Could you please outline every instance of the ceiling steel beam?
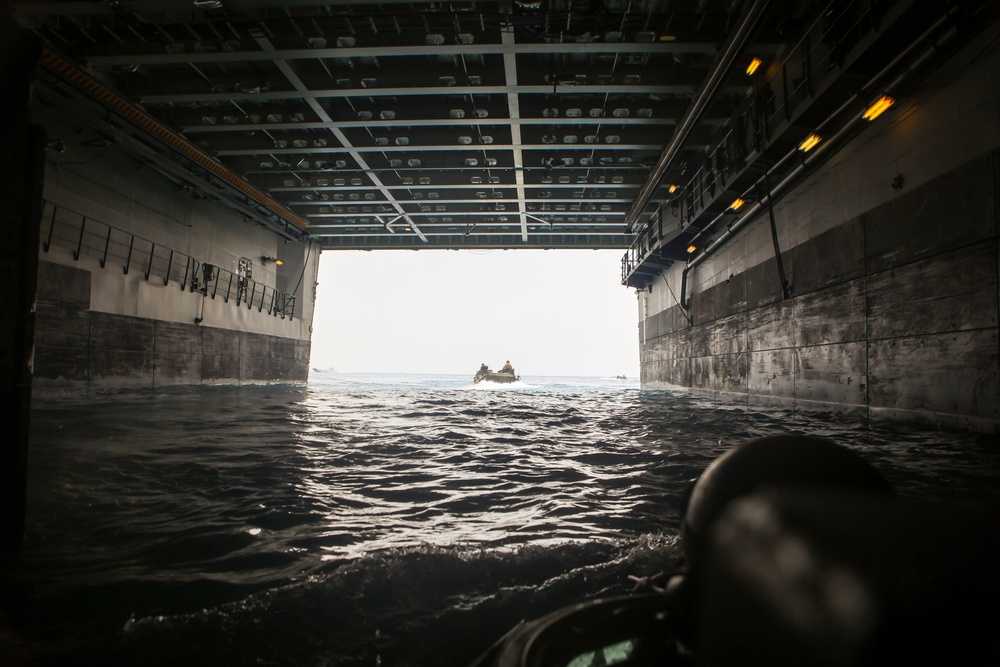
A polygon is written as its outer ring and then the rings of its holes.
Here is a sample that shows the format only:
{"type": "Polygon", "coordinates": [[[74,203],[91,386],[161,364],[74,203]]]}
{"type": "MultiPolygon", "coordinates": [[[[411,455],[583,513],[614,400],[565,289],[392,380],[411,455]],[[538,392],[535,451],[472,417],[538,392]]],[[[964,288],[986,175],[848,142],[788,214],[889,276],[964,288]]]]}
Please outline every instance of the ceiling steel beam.
{"type": "MultiPolygon", "coordinates": [[[[278,202],[191,144],[185,139],[111,91],[83,72],[44,48],[40,60],[40,66],[102,106],[106,114],[113,114],[142,131],[152,140],[168,148],[216,178],[239,197],[244,197],[272,215],[284,224],[290,224],[302,230],[306,230],[306,223],[278,202]]],[[[164,167],[168,166],[167,161],[159,160],[164,167]]],[[[265,217],[254,211],[253,217],[265,217]]]]}
{"type": "MultiPolygon", "coordinates": [[[[504,205],[511,202],[506,199],[467,199],[417,199],[397,200],[401,205],[410,206],[453,205],[486,206],[504,205]]],[[[632,199],[615,199],[602,197],[582,198],[568,199],[532,198],[525,198],[525,203],[542,205],[553,204],[571,204],[583,206],[619,204],[631,204],[632,199]]],[[[362,202],[335,200],[327,200],[317,201],[289,201],[288,206],[346,206],[362,202]]],[[[372,204],[389,203],[376,200],[365,200],[372,204]]]]}
{"type": "MultiPolygon", "coordinates": [[[[337,127],[331,125],[328,129],[334,135],[344,148],[349,150],[351,156],[362,170],[366,172],[373,185],[378,189],[399,214],[408,219],[406,213],[367,164],[361,154],[352,149],[350,141],[337,127]]],[[[275,60],[274,63],[293,87],[303,92],[308,89],[288,63],[283,60],[275,60]]],[[[323,122],[332,124],[332,119],[321,105],[314,99],[308,99],[307,102],[312,109],[323,122]]],[[[274,49],[267,38],[259,35],[256,40],[263,49],[274,49]]],[[[411,223],[411,228],[422,240],[427,241],[415,224],[411,223]]]]}
{"type": "MultiPolygon", "coordinates": [[[[599,118],[587,116],[579,118],[520,118],[516,119],[502,118],[466,119],[439,118],[435,119],[410,119],[400,118],[390,121],[348,121],[285,123],[227,124],[181,125],[180,130],[186,134],[197,133],[212,133],[247,132],[263,130],[285,131],[329,129],[332,125],[344,129],[369,129],[407,127],[450,127],[529,126],[553,126],[557,127],[570,126],[611,125],[634,126],[676,125],[678,118],[599,118]]],[[[715,124],[722,125],[729,121],[728,117],[715,119],[715,124]]]]}
{"type": "MultiPolygon", "coordinates": [[[[356,98],[427,96],[506,95],[512,94],[527,95],[551,95],[554,88],[550,85],[516,85],[512,88],[507,86],[416,86],[390,87],[274,91],[254,93],[241,91],[194,93],[169,93],[138,96],[138,100],[145,105],[168,104],[199,104],[217,102],[271,101],[331,98],[356,98]]],[[[622,85],[584,85],[562,86],[559,95],[577,95],[588,94],[603,99],[605,95],[646,95],[689,96],[695,92],[695,85],[640,84],[622,85]]],[[[733,94],[745,94],[746,86],[731,86],[723,90],[733,94]]]]}
{"type": "MultiPolygon", "coordinates": [[[[383,227],[387,224],[397,224],[399,219],[395,219],[389,223],[383,223],[376,220],[353,223],[317,223],[311,227],[311,235],[332,235],[331,229],[338,233],[364,234],[369,233],[363,229],[376,230],[383,227]]],[[[583,222],[547,221],[540,220],[530,223],[535,227],[543,225],[547,228],[557,228],[561,230],[576,230],[568,233],[585,233],[580,230],[593,230],[597,232],[621,235],[620,229],[608,224],[601,225],[583,222]]],[[[479,234],[486,234],[495,233],[496,229],[507,229],[513,234],[520,235],[520,229],[516,222],[475,221],[475,227],[479,234]]],[[[444,233],[458,233],[454,230],[464,227],[463,234],[468,234],[469,222],[452,222],[448,223],[427,223],[425,231],[426,235],[440,235],[444,233]]]]}
{"type": "MultiPolygon", "coordinates": [[[[526,183],[524,187],[535,189],[568,189],[597,191],[601,190],[634,189],[641,186],[641,182],[625,183],[526,183]]],[[[512,189],[514,184],[471,184],[407,185],[386,185],[387,190],[432,190],[436,191],[459,190],[486,190],[492,191],[512,189]]],[[[266,188],[270,192],[324,192],[357,191],[362,187],[349,185],[335,186],[300,185],[287,187],[276,187],[266,188]]],[[[489,201],[500,198],[494,196],[475,201],[489,201]]],[[[419,200],[423,201],[435,201],[433,200],[419,200]]],[[[544,201],[554,201],[549,199],[544,201]]]]}
{"type": "MultiPolygon", "coordinates": [[[[319,148],[280,148],[267,147],[244,149],[218,149],[212,152],[219,156],[290,155],[319,155],[347,153],[353,157],[365,153],[378,153],[382,154],[447,151],[480,153],[497,151],[506,152],[513,151],[515,155],[515,167],[524,165],[519,159],[521,151],[539,151],[549,153],[568,151],[645,151],[658,152],[663,145],[657,144],[588,144],[584,143],[568,144],[519,144],[520,136],[512,137],[513,144],[455,144],[362,146],[352,145],[345,135],[342,140],[346,145],[340,147],[330,146],[319,148]]],[[[699,150],[707,150],[708,146],[698,146],[699,150]]],[[[340,135],[333,126],[330,131],[340,135]]],[[[366,171],[371,167],[358,165],[366,171]]]]}
{"type": "Polygon", "coordinates": [[[387,250],[391,249],[410,250],[477,250],[532,249],[541,250],[556,249],[579,250],[614,249],[627,249],[632,237],[585,236],[552,236],[547,235],[533,235],[528,243],[507,241],[507,237],[488,237],[481,241],[459,235],[454,237],[434,237],[429,244],[416,246],[412,243],[396,241],[402,237],[386,235],[381,237],[365,237],[368,241],[358,242],[349,238],[333,238],[318,242],[321,248],[327,250],[387,250]]]}
{"type": "MultiPolygon", "coordinates": [[[[519,221],[512,219],[516,217],[512,212],[483,211],[485,212],[460,212],[456,213],[426,212],[410,216],[421,221],[421,225],[429,227],[446,227],[473,222],[477,224],[518,225],[519,221]]],[[[624,211],[592,212],[564,211],[549,211],[526,214],[542,221],[546,224],[572,224],[610,229],[614,230],[624,215],[624,211]],[[541,218],[542,214],[548,218],[541,218]]],[[[316,214],[308,216],[311,226],[324,223],[350,226],[361,223],[351,221],[363,220],[374,226],[380,218],[393,215],[390,211],[376,211],[371,213],[354,213],[316,214]]]]}
{"type": "Polygon", "coordinates": [[[405,58],[420,57],[502,55],[537,54],[575,55],[606,54],[673,54],[686,53],[715,55],[718,45],[711,42],[679,42],[622,43],[616,42],[517,43],[504,41],[500,43],[421,45],[332,48],[280,49],[256,51],[228,51],[91,56],[85,60],[90,68],[102,68],[139,65],[161,65],[195,63],[225,63],[279,60],[368,58],[388,59],[398,57],[405,58]]]}
{"type": "MultiPolygon", "coordinates": [[[[522,241],[527,242],[528,233],[527,220],[525,213],[525,185],[523,168],[522,138],[519,124],[510,127],[512,145],[509,147],[512,153],[517,196],[517,205],[521,228],[522,241]]],[[[517,67],[515,53],[511,51],[503,54],[504,73],[507,92],[508,119],[515,120],[520,118],[520,102],[516,89],[518,85],[517,67]]],[[[511,25],[507,24],[501,30],[501,38],[504,46],[514,46],[514,33],[511,25]]]]}
{"type": "MultiPolygon", "coordinates": [[[[609,230],[605,231],[591,230],[575,230],[571,231],[551,230],[547,228],[539,234],[550,236],[576,236],[580,235],[599,236],[607,236],[620,237],[624,235],[619,231],[609,230]]],[[[353,232],[335,233],[318,231],[310,236],[315,239],[343,237],[356,237],[381,236],[367,232],[353,232]]],[[[512,229],[493,229],[478,235],[479,237],[486,236],[506,236],[517,237],[521,235],[516,226],[512,229]]],[[[463,232],[451,230],[453,231],[426,231],[426,237],[435,237],[466,236],[463,232]]]]}

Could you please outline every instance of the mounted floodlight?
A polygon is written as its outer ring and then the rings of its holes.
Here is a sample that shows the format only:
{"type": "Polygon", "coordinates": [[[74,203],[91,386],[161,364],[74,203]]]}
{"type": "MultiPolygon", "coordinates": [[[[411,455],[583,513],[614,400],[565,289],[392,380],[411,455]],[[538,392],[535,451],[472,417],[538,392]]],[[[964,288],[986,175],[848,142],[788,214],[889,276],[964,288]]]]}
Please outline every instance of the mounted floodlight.
{"type": "Polygon", "coordinates": [[[687,253],[690,254],[694,253],[697,249],[697,246],[693,245],[690,245],[687,249],[687,253]]]}
{"type": "Polygon", "coordinates": [[[755,73],[762,63],[762,59],[754,57],[750,62],[746,70],[746,75],[752,75],[755,73]]]}
{"type": "Polygon", "coordinates": [[[731,204],[729,208],[734,211],[738,210],[740,208],[745,204],[745,200],[741,198],[736,198],[731,204]]]}
{"type": "Polygon", "coordinates": [[[279,266],[283,264],[282,260],[269,256],[262,256],[261,258],[262,264],[266,265],[267,263],[272,262],[277,266],[279,266]]]}
{"type": "Polygon", "coordinates": [[[807,152],[817,145],[822,139],[819,135],[815,134],[811,134],[799,144],[798,149],[803,152],[807,152]]]}
{"type": "Polygon", "coordinates": [[[866,120],[873,121],[883,113],[895,103],[895,101],[892,97],[886,96],[882,96],[864,112],[862,117],[866,120]]]}
{"type": "Polygon", "coordinates": [[[677,191],[678,187],[676,184],[671,184],[668,189],[668,193],[672,194],[673,193],[677,191]]]}

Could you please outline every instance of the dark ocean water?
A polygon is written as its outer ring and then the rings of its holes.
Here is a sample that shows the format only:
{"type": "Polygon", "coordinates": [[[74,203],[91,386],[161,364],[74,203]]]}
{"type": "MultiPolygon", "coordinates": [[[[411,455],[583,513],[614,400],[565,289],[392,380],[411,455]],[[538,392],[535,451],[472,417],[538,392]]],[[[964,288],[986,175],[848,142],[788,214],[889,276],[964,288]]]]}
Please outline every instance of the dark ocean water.
{"type": "Polygon", "coordinates": [[[642,391],[628,379],[538,377],[512,386],[474,386],[467,377],[315,373],[307,387],[184,388],[87,402],[36,404],[32,428],[27,546],[22,555],[4,562],[5,627],[0,635],[0,664],[459,666],[466,664],[518,622],[591,597],[629,593],[629,575],[652,575],[679,556],[677,503],[683,491],[710,461],[740,441],[779,432],[827,436],[861,451],[902,493],[973,506],[995,506],[1000,500],[1000,453],[994,436],[864,426],[834,417],[795,417],[779,411],[765,412],[666,391],[642,391]]]}

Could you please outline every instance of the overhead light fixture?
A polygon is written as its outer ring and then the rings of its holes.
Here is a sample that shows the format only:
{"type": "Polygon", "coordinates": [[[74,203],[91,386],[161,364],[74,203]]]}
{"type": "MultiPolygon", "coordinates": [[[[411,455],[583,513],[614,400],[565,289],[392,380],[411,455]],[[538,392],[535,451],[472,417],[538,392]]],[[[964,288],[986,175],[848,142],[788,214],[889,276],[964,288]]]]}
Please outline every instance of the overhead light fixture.
{"type": "Polygon", "coordinates": [[[803,152],[807,152],[817,145],[822,139],[819,135],[815,134],[811,134],[799,144],[798,149],[803,152]]]}
{"type": "Polygon", "coordinates": [[[753,75],[757,70],[763,62],[762,59],[754,57],[750,62],[748,66],[746,71],[747,75],[753,75]]]}
{"type": "Polygon", "coordinates": [[[668,189],[668,192],[672,194],[673,193],[677,191],[678,187],[676,184],[671,184],[668,189]]]}
{"type": "Polygon", "coordinates": [[[694,245],[690,245],[687,249],[687,253],[690,254],[694,253],[697,249],[698,248],[694,245]]]}
{"type": "Polygon", "coordinates": [[[864,112],[862,117],[866,120],[873,121],[883,113],[895,103],[895,101],[892,97],[886,96],[882,96],[864,112]]]}
{"type": "Polygon", "coordinates": [[[262,256],[261,259],[262,263],[265,265],[270,262],[273,262],[277,267],[283,264],[282,260],[269,256],[262,256]]]}
{"type": "Polygon", "coordinates": [[[731,204],[729,208],[734,211],[738,210],[741,207],[745,204],[745,200],[741,198],[736,198],[731,204]]]}

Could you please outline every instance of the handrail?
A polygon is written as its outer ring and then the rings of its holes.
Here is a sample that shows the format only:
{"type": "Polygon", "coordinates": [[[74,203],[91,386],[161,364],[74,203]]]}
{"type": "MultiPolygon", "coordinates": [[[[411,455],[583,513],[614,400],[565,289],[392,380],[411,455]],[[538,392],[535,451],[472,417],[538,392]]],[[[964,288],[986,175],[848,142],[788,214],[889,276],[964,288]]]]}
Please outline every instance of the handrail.
{"type": "Polygon", "coordinates": [[[263,312],[266,306],[268,315],[294,319],[296,297],[254,280],[240,277],[228,269],[199,261],[191,255],[168,247],[55,203],[44,200],[43,218],[49,225],[42,244],[43,252],[48,253],[53,244],[71,249],[74,260],[78,260],[85,254],[96,257],[101,268],[106,268],[110,260],[118,260],[125,275],[133,267],[139,268],[147,282],[154,275],[161,278],[165,287],[173,280],[178,283],[182,291],[199,292],[205,297],[215,298],[220,295],[225,303],[235,296],[237,305],[263,312]],[[224,280],[225,286],[221,293],[219,287],[224,280]]]}
{"type": "Polygon", "coordinates": [[[690,200],[702,202],[706,196],[725,189],[727,176],[736,174],[735,166],[742,160],[732,160],[730,156],[739,155],[744,157],[751,152],[760,150],[780,123],[790,121],[794,114],[793,107],[812,96],[821,80],[820,75],[834,67],[851,44],[845,44],[844,34],[858,36],[860,28],[867,20],[874,24],[871,7],[866,4],[860,13],[852,17],[848,12],[861,4],[856,2],[845,5],[830,3],[827,12],[814,22],[796,45],[778,65],[767,79],[757,85],[740,119],[744,124],[734,123],[703,163],[690,178],[685,189],[690,195],[690,200]],[[832,35],[835,25],[842,34],[832,35]],[[814,61],[813,55],[821,51],[821,56],[814,61]]]}
{"type": "Polygon", "coordinates": [[[711,72],[698,91],[684,115],[679,121],[669,143],[663,150],[651,173],[642,187],[626,218],[626,233],[633,228],[649,200],[659,186],[660,181],[671,166],[708,106],[713,100],[718,89],[742,52],[768,6],[768,0],[755,0],[740,19],[740,23],[732,33],[720,52],[711,72]]]}
{"type": "MultiPolygon", "coordinates": [[[[855,114],[809,155],[805,157],[772,188],[768,186],[766,200],[760,200],[729,224],[724,232],[686,265],[682,274],[680,305],[685,312],[689,310],[686,288],[688,274],[753,218],[766,206],[770,212],[775,199],[780,196],[816,164],[824,159],[826,153],[836,148],[861,125],[863,116],[855,114]]],[[[909,62],[902,73],[888,83],[881,86],[881,92],[889,94],[904,83],[929,59],[938,53],[960,33],[955,26],[945,27],[957,12],[956,7],[951,7],[887,65],[874,75],[846,102],[836,111],[820,123],[818,127],[825,127],[845,109],[858,100],[900,64],[921,49],[920,53],[909,62]]],[[[789,155],[796,154],[794,149],[769,170],[776,173],[777,166],[787,161],[789,155]]],[[[783,295],[788,298],[788,285],[781,275],[783,295]]],[[[775,239],[775,251],[779,252],[775,239]]],[[[762,178],[767,179],[768,171],[762,178]]]]}
{"type": "MultiPolygon", "coordinates": [[[[678,190],[674,200],[681,220],[691,221],[702,211],[725,192],[729,178],[735,178],[747,168],[746,157],[761,151],[780,124],[791,122],[795,109],[807,101],[838,62],[861,38],[866,30],[874,28],[878,22],[871,3],[854,0],[848,4],[830,3],[787,54],[773,69],[769,76],[756,82],[753,94],[705,160],[678,190]]],[[[650,225],[639,230],[629,252],[636,257],[634,266],[638,267],[655,248],[650,238],[654,233],[650,225]]],[[[629,284],[626,275],[621,284],[629,284]]]]}

